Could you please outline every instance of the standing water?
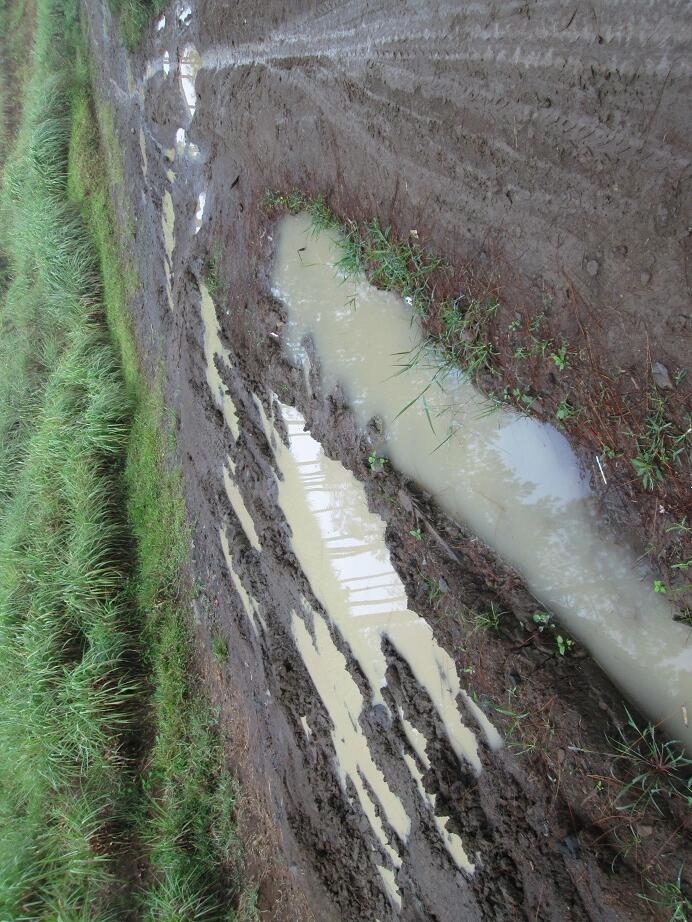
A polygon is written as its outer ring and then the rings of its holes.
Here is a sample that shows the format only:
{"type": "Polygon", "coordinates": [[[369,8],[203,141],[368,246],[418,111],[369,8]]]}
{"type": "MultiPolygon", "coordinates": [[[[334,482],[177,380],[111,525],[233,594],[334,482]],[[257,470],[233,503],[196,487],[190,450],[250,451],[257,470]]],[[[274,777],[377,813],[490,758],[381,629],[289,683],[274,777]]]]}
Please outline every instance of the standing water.
{"type": "Polygon", "coordinates": [[[166,278],[166,283],[167,301],[170,309],[174,311],[173,288],[173,255],[175,247],[175,212],[171,191],[167,190],[164,193],[162,203],[162,226],[165,251],[164,266],[166,278]]]}
{"type": "Polygon", "coordinates": [[[445,849],[458,868],[470,873],[475,869],[459,836],[447,829],[447,818],[436,814],[436,798],[425,789],[423,771],[430,767],[426,737],[407,720],[401,707],[392,712],[386,698],[388,666],[387,643],[410,669],[420,688],[417,698],[429,700],[459,761],[479,774],[481,767],[475,728],[480,728],[491,748],[502,746],[496,729],[461,686],[453,659],[438,645],[429,624],[408,608],[406,591],[392,564],[384,538],[385,522],[369,510],[363,485],[338,461],[327,458],[320,444],[305,429],[305,420],[295,408],[281,405],[281,414],[289,435],[287,447],[257,401],[257,406],[280,473],[277,483],[279,504],[291,528],[293,550],[328,620],[303,600],[303,613],[313,632],[297,612],[292,612],[292,636],[333,724],[332,737],[339,777],[345,789],[350,781],[387,862],[377,866],[392,903],[401,903],[395,877],[402,862],[396,843],[408,841],[412,821],[375,760],[360,720],[369,708],[380,709],[390,722],[399,721],[411,752],[401,751],[401,758],[433,820],[445,849]],[[328,625],[342,638],[370,688],[366,698],[356,683],[345,655],[336,646],[328,625]],[[392,839],[382,823],[382,815],[397,837],[392,839]]]}
{"type": "Polygon", "coordinates": [[[472,529],[521,572],[531,590],[591,652],[608,674],[652,719],[664,722],[669,733],[692,747],[692,731],[684,718],[692,703],[692,644],[689,628],[674,621],[670,605],[654,592],[645,566],[599,522],[596,505],[567,440],[552,427],[506,409],[497,409],[459,373],[451,372],[429,387],[437,366],[434,354],[403,372],[401,367],[423,339],[417,319],[399,297],[373,288],[362,276],[346,281],[335,268],[340,255],[333,233],[312,234],[307,216],[285,217],[280,225],[273,279],[274,292],[288,307],[285,346],[294,362],[304,362],[303,337],[312,336],[327,391],[340,383],[361,426],[377,415],[383,422],[386,453],[398,469],[428,490],[447,513],[472,529]]]}

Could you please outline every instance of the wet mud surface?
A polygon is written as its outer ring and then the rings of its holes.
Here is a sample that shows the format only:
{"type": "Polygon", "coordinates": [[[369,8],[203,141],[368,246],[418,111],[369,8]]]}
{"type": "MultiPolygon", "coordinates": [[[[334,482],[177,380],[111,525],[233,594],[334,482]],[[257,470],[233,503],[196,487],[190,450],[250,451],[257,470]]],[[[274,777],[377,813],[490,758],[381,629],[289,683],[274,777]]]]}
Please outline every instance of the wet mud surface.
{"type": "MultiPolygon", "coordinates": [[[[192,550],[203,666],[229,736],[229,758],[249,794],[244,836],[257,845],[261,906],[271,919],[363,920],[640,920],[650,912],[637,896],[647,878],[672,880],[690,861],[687,819],[674,801],[633,815],[615,808],[620,789],[605,739],[623,725],[622,698],[581,649],[561,658],[552,638],[534,629],[535,602],[511,568],[394,470],[372,471],[367,461],[376,432],[360,430],[340,391],[324,393],[315,356],[308,377],[284,359],[280,342],[286,311],[270,294],[274,227],[260,205],[266,189],[299,187],[327,195],[344,214],[387,221],[404,233],[415,227],[430,247],[455,262],[480,249],[489,232],[502,234],[504,249],[525,274],[561,283],[566,274],[606,319],[594,334],[615,363],[645,362],[647,333],[671,368],[681,365],[687,306],[685,184],[690,180],[684,95],[690,77],[680,25],[683,4],[612,4],[587,9],[559,3],[510,7],[398,4],[297,4],[229,5],[202,1],[181,19],[172,7],[128,63],[106,5],[85,3],[100,124],[113,124],[124,176],[113,188],[123,249],[142,282],[132,312],[142,355],[152,378],[163,369],[168,402],[177,414],[177,440],[194,538],[192,550]],[[410,607],[429,622],[438,644],[454,658],[462,683],[505,738],[505,747],[493,752],[478,733],[481,774],[465,769],[451,749],[434,707],[393,645],[385,645],[388,717],[377,707],[364,712],[359,723],[375,760],[394,787],[412,823],[407,843],[386,829],[402,861],[395,875],[400,907],[378,871],[383,853],[353,789],[337,777],[331,722],[296,646],[291,613],[321,606],[297,559],[279,502],[275,455],[262,417],[271,418],[286,439],[275,396],[304,415],[313,437],[364,484],[370,510],[383,517],[392,562],[406,589],[410,607]],[[426,738],[429,761],[421,782],[476,865],[472,875],[456,867],[399,755],[409,744],[400,712],[426,738]],[[492,608],[504,612],[497,631],[476,630],[458,614],[492,608]],[[201,55],[192,98],[177,79],[195,60],[190,45],[201,55]],[[218,632],[228,640],[229,661],[221,667],[207,651],[218,632]],[[210,335],[207,289],[219,328],[210,335]]],[[[330,633],[365,698],[368,686],[337,631],[330,633]]]]}

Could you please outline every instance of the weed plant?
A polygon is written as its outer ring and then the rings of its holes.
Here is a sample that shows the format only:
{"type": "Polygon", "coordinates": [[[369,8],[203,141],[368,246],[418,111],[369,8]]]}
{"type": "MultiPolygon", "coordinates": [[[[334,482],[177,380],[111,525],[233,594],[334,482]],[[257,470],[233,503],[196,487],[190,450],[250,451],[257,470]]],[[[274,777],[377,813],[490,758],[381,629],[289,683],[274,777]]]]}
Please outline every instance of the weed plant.
{"type": "Polygon", "coordinates": [[[625,778],[615,804],[619,810],[631,812],[652,807],[660,813],[662,804],[667,800],[681,798],[688,806],[692,806],[692,761],[685,754],[679,743],[663,739],[654,725],[639,726],[628,710],[626,727],[619,731],[618,737],[609,738],[616,767],[620,767],[625,778]]]}

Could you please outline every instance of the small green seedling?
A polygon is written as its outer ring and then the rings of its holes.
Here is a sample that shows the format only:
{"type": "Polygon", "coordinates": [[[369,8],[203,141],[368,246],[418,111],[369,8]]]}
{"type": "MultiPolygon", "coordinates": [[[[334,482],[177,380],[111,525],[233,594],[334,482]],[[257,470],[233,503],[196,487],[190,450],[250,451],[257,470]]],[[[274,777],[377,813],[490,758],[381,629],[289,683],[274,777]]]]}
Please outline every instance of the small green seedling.
{"type": "Polygon", "coordinates": [[[670,922],[686,922],[692,912],[692,902],[683,890],[682,873],[683,868],[681,867],[676,880],[659,883],[655,883],[647,879],[646,882],[656,896],[648,896],[642,893],[637,895],[646,902],[664,909],[670,922]]]}
{"type": "Polygon", "coordinates": [[[631,459],[631,463],[637,475],[641,480],[644,489],[652,491],[656,483],[663,481],[663,473],[647,456],[641,456],[637,458],[631,459]]]}
{"type": "Polygon", "coordinates": [[[560,654],[562,656],[571,651],[574,645],[574,641],[570,639],[558,634],[556,637],[556,644],[560,654]]]}
{"type": "Polygon", "coordinates": [[[535,314],[530,323],[530,329],[531,333],[536,333],[540,328],[545,318],[545,312],[542,312],[535,314]]]}
{"type": "Polygon", "coordinates": [[[410,531],[409,534],[417,540],[419,541],[422,540],[422,532],[420,528],[417,528],[410,531]]]}
{"type": "Polygon", "coordinates": [[[494,602],[491,602],[488,609],[478,612],[467,609],[466,614],[460,613],[458,616],[463,623],[472,625],[472,634],[482,631],[490,631],[499,632],[502,622],[503,617],[508,613],[494,602]]]}
{"type": "Polygon", "coordinates": [[[559,405],[556,411],[556,415],[557,419],[563,422],[573,418],[577,414],[577,410],[567,400],[563,400],[559,405]]]}
{"type": "Polygon", "coordinates": [[[681,520],[666,528],[666,533],[670,533],[674,532],[679,533],[684,535],[692,532],[692,527],[687,525],[687,518],[685,515],[681,520]]]}
{"type": "Polygon", "coordinates": [[[606,737],[613,748],[612,754],[620,769],[614,777],[623,785],[616,799],[617,811],[634,812],[651,807],[662,814],[661,802],[677,798],[688,810],[692,799],[692,779],[690,775],[692,760],[687,757],[679,742],[660,738],[658,728],[650,723],[640,727],[626,708],[627,727],[618,729],[619,738],[606,737]]]}
{"type": "Polygon", "coordinates": [[[663,594],[667,593],[667,588],[661,580],[657,579],[653,582],[654,592],[663,594]]]}
{"type": "Polygon", "coordinates": [[[543,611],[544,612],[535,612],[532,616],[532,620],[537,626],[539,632],[543,632],[547,626],[554,627],[551,623],[552,616],[551,613],[543,611]]]}
{"type": "Polygon", "coordinates": [[[379,455],[377,451],[373,450],[368,457],[368,463],[372,472],[381,472],[387,463],[387,458],[383,456],[379,455]]]}
{"type": "Polygon", "coordinates": [[[568,352],[567,344],[563,341],[559,349],[555,352],[551,353],[551,357],[555,365],[560,371],[564,371],[569,367],[568,352]]]}
{"type": "Polygon", "coordinates": [[[540,339],[536,337],[533,337],[533,344],[532,351],[535,356],[539,354],[543,357],[545,357],[548,350],[553,344],[550,339],[540,339]]]}
{"type": "Polygon", "coordinates": [[[516,387],[511,390],[511,395],[515,402],[524,405],[527,409],[531,408],[538,398],[531,395],[528,389],[523,390],[517,387],[516,387]]]}

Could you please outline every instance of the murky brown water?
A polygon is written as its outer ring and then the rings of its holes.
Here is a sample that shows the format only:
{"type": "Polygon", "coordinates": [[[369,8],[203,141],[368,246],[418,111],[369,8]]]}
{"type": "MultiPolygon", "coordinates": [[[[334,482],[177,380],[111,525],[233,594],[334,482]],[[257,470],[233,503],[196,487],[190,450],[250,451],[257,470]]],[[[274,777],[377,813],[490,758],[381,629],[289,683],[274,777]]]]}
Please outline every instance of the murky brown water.
{"type": "MultiPolygon", "coordinates": [[[[375,808],[370,790],[402,844],[410,833],[410,820],[400,799],[393,793],[373,758],[359,720],[366,709],[379,706],[390,711],[382,692],[387,687],[385,645],[387,641],[407,663],[420,686],[436,710],[456,756],[478,773],[481,769],[476,732],[479,728],[492,747],[502,745],[497,731],[461,688],[453,659],[437,644],[429,624],[408,608],[405,589],[392,564],[384,539],[385,523],[369,510],[363,486],[337,461],[327,458],[318,442],[305,429],[305,420],[295,408],[281,405],[282,418],[288,430],[289,446],[285,445],[258,404],[281,476],[277,481],[279,503],[290,526],[294,552],[329,620],[306,604],[303,613],[310,628],[297,612],[292,614],[292,632],[298,648],[334,725],[333,738],[341,781],[351,780],[366,815],[390,862],[379,869],[391,899],[397,904],[398,896],[393,874],[402,862],[394,843],[389,840],[375,808]],[[369,684],[369,700],[365,701],[329,629],[339,633],[369,684]]],[[[400,721],[412,751],[401,755],[418,792],[433,815],[441,839],[457,866],[471,873],[475,865],[465,853],[460,837],[446,830],[446,818],[435,815],[435,798],[426,792],[421,769],[429,767],[425,737],[401,713],[390,716],[400,721]]]]}
{"type": "Polygon", "coordinates": [[[142,161],[142,168],[144,177],[146,178],[148,174],[148,158],[146,144],[146,140],[143,128],[140,128],[139,135],[140,150],[142,161]]]}
{"type": "Polygon", "coordinates": [[[433,352],[406,372],[401,367],[421,339],[418,324],[405,304],[397,296],[374,289],[362,278],[345,282],[334,267],[339,255],[331,235],[312,236],[306,216],[284,218],[280,226],[273,280],[276,295],[288,306],[289,320],[285,333],[285,347],[296,363],[304,362],[303,337],[312,335],[326,389],[341,383],[361,424],[378,415],[384,424],[383,451],[399,469],[429,491],[448,513],[471,528],[520,570],[533,592],[591,652],[623,690],[656,720],[665,720],[671,734],[692,746],[692,729],[684,724],[683,706],[692,706],[692,646],[689,628],[673,621],[669,604],[652,590],[652,577],[626,546],[600,524],[594,503],[566,439],[553,428],[505,409],[497,410],[459,374],[451,374],[430,386],[439,363],[433,352]]]}
{"type": "Polygon", "coordinates": [[[162,205],[162,226],[164,239],[165,251],[164,263],[166,278],[167,298],[170,309],[174,310],[172,283],[173,254],[175,246],[175,214],[172,196],[170,191],[166,190],[163,196],[162,205]]]}
{"type": "Polygon", "coordinates": [[[223,470],[224,484],[227,496],[246,536],[252,547],[259,551],[261,550],[261,544],[254,525],[253,519],[246,506],[241,493],[234,479],[235,473],[235,467],[229,456],[223,470]]]}
{"type": "Polygon", "coordinates": [[[179,67],[179,75],[182,93],[185,101],[190,118],[194,116],[196,110],[197,100],[197,96],[195,88],[195,82],[197,74],[201,66],[201,58],[196,48],[189,44],[184,47],[180,60],[179,67]]]}
{"type": "Polygon", "coordinates": [[[202,283],[200,287],[201,299],[200,308],[203,322],[204,336],[204,350],[206,362],[206,376],[208,385],[215,403],[223,415],[226,424],[236,441],[239,434],[238,418],[235,406],[222,379],[216,364],[215,357],[219,357],[223,363],[230,366],[230,358],[228,352],[223,345],[220,336],[220,330],[213,301],[206,285],[202,283]]]}
{"type": "Polygon", "coordinates": [[[266,628],[260,611],[258,602],[246,589],[242,581],[235,568],[229,543],[223,527],[219,528],[219,537],[227,567],[233,585],[240,598],[244,609],[256,633],[259,633],[260,625],[264,628],[266,628]]]}

